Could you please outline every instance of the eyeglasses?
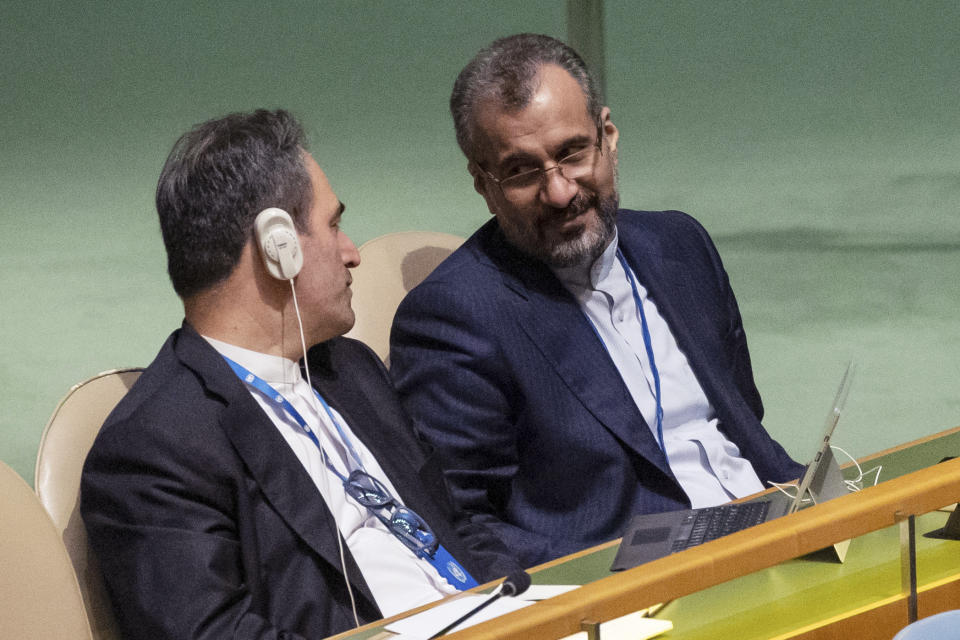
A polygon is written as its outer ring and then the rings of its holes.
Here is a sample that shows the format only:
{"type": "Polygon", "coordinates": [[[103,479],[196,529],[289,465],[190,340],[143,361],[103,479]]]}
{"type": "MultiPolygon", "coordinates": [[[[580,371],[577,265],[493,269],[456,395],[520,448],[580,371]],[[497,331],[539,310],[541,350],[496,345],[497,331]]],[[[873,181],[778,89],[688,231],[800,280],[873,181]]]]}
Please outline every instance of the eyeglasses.
{"type": "Polygon", "coordinates": [[[419,557],[433,556],[440,544],[428,524],[414,511],[397,503],[386,487],[378,479],[359,469],[351,472],[349,476],[343,483],[346,493],[362,506],[368,508],[387,528],[390,532],[419,557]],[[385,516],[377,511],[383,509],[389,509],[385,516]]]}
{"type": "Polygon", "coordinates": [[[566,179],[571,181],[580,179],[592,173],[598,153],[602,155],[602,121],[598,119],[597,124],[597,139],[594,144],[574,152],[558,160],[554,166],[546,168],[541,167],[520,171],[502,178],[498,178],[488,171],[484,170],[489,179],[497,184],[505,198],[512,201],[524,201],[535,195],[543,185],[549,171],[556,170],[566,179]]]}

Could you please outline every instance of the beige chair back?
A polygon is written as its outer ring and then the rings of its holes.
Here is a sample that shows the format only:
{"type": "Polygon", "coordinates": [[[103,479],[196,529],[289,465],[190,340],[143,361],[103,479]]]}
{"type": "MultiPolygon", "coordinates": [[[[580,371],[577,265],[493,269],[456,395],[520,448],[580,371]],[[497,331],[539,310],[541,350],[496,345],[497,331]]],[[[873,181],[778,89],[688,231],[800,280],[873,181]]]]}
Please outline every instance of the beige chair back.
{"type": "Polygon", "coordinates": [[[48,515],[27,483],[7,465],[0,461],[0,640],[42,639],[47,640],[90,640],[92,635],[77,579],[64,546],[48,515]]]}
{"type": "Polygon", "coordinates": [[[79,511],[79,488],[83,463],[95,438],[107,416],[141,374],[142,369],[123,369],[104,372],[72,387],[57,407],[46,426],[40,444],[35,471],[35,491],[61,537],[75,571],[94,636],[98,640],[112,640],[119,638],[112,610],[108,601],[97,562],[89,550],[86,533],[79,511]]]}
{"type": "Polygon", "coordinates": [[[347,335],[362,341],[372,348],[384,362],[388,362],[389,348],[389,335],[394,315],[404,296],[421,281],[454,250],[464,242],[464,238],[446,233],[423,231],[409,231],[392,233],[377,237],[363,244],[359,249],[362,263],[353,271],[353,308],[356,314],[356,322],[353,328],[347,335]]]}

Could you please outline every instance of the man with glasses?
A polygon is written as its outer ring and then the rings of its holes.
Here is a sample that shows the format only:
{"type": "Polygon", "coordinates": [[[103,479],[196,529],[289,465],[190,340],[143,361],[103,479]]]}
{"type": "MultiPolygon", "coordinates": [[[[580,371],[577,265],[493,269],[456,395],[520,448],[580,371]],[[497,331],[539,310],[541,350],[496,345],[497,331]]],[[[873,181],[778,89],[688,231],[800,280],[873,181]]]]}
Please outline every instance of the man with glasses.
{"type": "Polygon", "coordinates": [[[491,526],[527,566],[619,537],[633,514],[718,504],[762,490],[768,481],[789,481],[803,470],[761,427],[762,404],[755,386],[739,309],[717,252],[703,227],[681,212],[644,212],[619,209],[616,179],[619,132],[581,58],[565,44],[545,36],[524,34],[501,39],[477,54],[458,76],[451,98],[451,113],[474,186],[494,216],[402,302],[395,318],[391,340],[391,374],[420,433],[439,450],[456,502],[491,526]]]}
{"type": "Polygon", "coordinates": [[[345,208],[305,146],[302,127],[284,110],[231,115],[198,125],[178,140],[161,173],[156,199],[171,280],[185,307],[185,320],[104,424],[85,464],[80,508],[124,638],[320,638],[429,602],[518,570],[496,536],[453,509],[439,466],[417,439],[378,358],[361,343],[341,337],[353,324],[349,270],[360,262],[356,248],[340,227],[345,208]]]}

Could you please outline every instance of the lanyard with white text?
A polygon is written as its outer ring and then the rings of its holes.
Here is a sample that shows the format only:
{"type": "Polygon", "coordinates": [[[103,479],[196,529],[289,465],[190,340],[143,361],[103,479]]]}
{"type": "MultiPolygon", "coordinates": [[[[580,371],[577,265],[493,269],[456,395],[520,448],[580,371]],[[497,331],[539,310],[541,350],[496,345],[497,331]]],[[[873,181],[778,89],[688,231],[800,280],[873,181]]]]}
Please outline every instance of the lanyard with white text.
{"type": "MultiPolygon", "coordinates": [[[[268,383],[225,355],[223,357],[240,379],[271,401],[279,404],[290,417],[297,423],[318,449],[328,469],[345,483],[349,480],[335,468],[324,451],[319,439],[302,416],[283,395],[278,392],[268,383]]],[[[422,550],[416,554],[428,562],[454,587],[463,590],[477,586],[478,582],[452,556],[442,545],[438,544],[432,553],[422,550]]],[[[312,389],[337,431],[361,471],[366,472],[359,455],[325,400],[316,390],[312,389]]],[[[387,519],[381,514],[367,506],[371,514],[378,518],[390,532],[396,534],[387,519]]]]}
{"type": "MultiPolygon", "coordinates": [[[[667,456],[663,433],[663,412],[661,396],[661,387],[659,373],[655,362],[652,341],[642,303],[634,276],[619,247],[616,253],[618,259],[626,274],[627,279],[631,287],[634,300],[640,316],[641,322],[642,335],[654,383],[655,401],[656,436],[660,447],[665,457],[667,456]]],[[[593,322],[588,319],[589,324],[605,349],[609,351],[593,322]]]]}
{"type": "MultiPolygon", "coordinates": [[[[274,402],[281,405],[284,410],[291,416],[322,452],[322,446],[317,436],[290,402],[265,381],[228,357],[223,356],[227,362],[238,376],[246,383],[274,402]]],[[[359,468],[363,469],[363,465],[358,453],[334,416],[330,407],[319,393],[313,391],[338,432],[344,444],[359,468]]],[[[323,454],[323,458],[327,465],[341,480],[345,480],[344,476],[330,464],[327,456],[323,454]]]]}

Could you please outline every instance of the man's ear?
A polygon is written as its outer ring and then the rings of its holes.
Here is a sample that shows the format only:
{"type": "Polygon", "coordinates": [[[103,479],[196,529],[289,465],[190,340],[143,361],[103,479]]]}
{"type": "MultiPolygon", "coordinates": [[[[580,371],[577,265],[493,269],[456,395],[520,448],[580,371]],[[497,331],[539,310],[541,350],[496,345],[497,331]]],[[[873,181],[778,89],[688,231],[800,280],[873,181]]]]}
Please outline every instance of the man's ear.
{"type": "Polygon", "coordinates": [[[605,139],[612,153],[615,155],[616,153],[619,136],[619,130],[613,122],[611,118],[611,108],[604,106],[601,111],[600,117],[605,139]]]}
{"type": "Polygon", "coordinates": [[[469,173],[473,178],[474,188],[477,193],[485,197],[486,184],[485,175],[478,165],[473,160],[469,160],[467,168],[469,173]]]}
{"type": "Polygon", "coordinates": [[[495,216],[495,209],[494,204],[491,198],[489,187],[490,183],[486,174],[479,166],[479,165],[472,160],[468,162],[468,170],[473,178],[475,191],[483,197],[491,214],[495,216]]]}

